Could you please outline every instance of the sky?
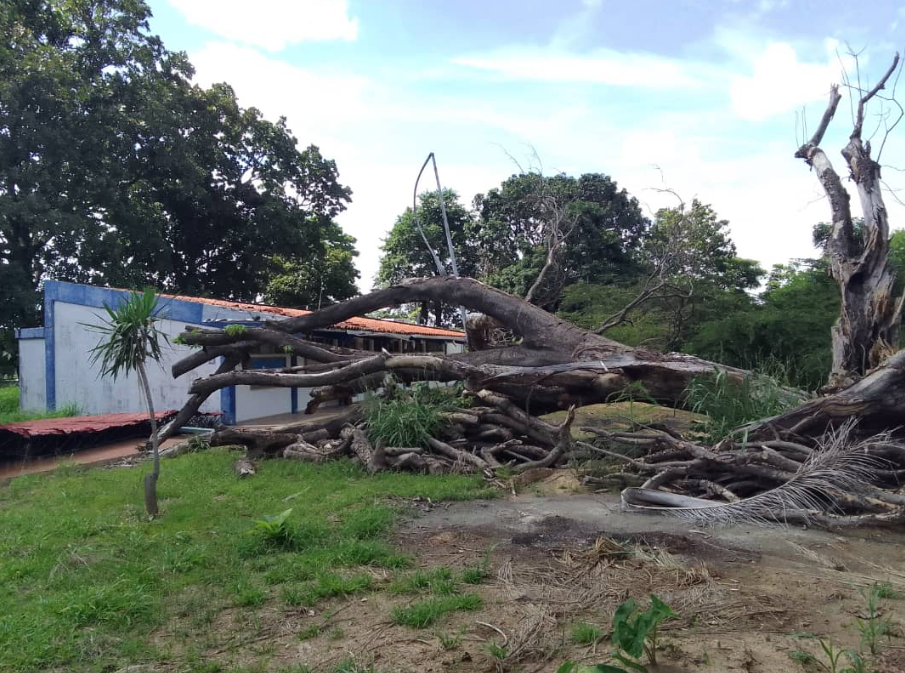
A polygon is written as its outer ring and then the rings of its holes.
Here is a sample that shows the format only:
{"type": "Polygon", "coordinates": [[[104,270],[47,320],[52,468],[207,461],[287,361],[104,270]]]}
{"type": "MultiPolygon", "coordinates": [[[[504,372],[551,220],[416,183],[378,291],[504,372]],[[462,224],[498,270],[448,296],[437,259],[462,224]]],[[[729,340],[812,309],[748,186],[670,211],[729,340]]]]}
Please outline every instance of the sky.
{"type": "MultiPolygon", "coordinates": [[[[814,174],[794,154],[806,129],[813,132],[825,107],[830,84],[842,81],[843,67],[855,72],[848,50],[858,51],[862,83],[875,82],[905,43],[905,3],[873,0],[868,4],[834,0],[456,0],[151,0],[151,27],[171,50],[187,51],[200,85],[228,81],[243,106],[254,106],[272,120],[283,115],[302,146],[313,144],[337,162],[341,182],[353,190],[352,203],[338,221],[359,243],[360,290],[370,290],[379,263],[380,247],[398,215],[411,203],[415,177],[429,151],[436,154],[443,186],[456,190],[466,205],[523,167],[554,174],[606,173],[637,198],[647,213],[676,204],[675,191],[686,203],[697,197],[727,219],[740,255],[770,265],[812,255],[811,224],[829,219],[829,208],[814,174]]],[[[893,226],[905,226],[905,190],[905,121],[883,147],[884,176],[892,191],[886,201],[893,226]]],[[[841,175],[845,173],[839,152],[851,130],[851,111],[845,99],[822,145],[841,175]]],[[[865,132],[878,146],[891,117],[873,108],[865,132]]]]}

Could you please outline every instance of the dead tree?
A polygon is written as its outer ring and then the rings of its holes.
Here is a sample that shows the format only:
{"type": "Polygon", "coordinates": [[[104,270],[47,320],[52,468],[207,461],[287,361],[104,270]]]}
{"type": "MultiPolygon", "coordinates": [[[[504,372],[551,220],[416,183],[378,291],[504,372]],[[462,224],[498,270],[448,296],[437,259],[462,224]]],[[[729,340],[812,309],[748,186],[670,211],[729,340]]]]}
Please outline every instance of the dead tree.
{"type": "Polygon", "coordinates": [[[871,143],[862,139],[867,107],[875,98],[886,98],[880,95],[899,68],[899,55],[895,54],[891,65],[875,86],[867,90],[858,85],[851,87],[853,100],[857,100],[851,135],[842,151],[851,179],[855,184],[863,215],[862,236],[856,236],[850,205],[850,197],[833,165],[820,146],[842,98],[838,85],[831,86],[829,102],[816,131],[794,154],[813,168],[828,198],[832,214],[832,228],[825,247],[832,275],[840,287],[841,314],[832,331],[833,362],[827,389],[834,390],[845,388],[882,362],[898,348],[903,299],[893,297],[895,274],[888,260],[889,224],[881,187],[881,166],[871,155],[871,143]]]}

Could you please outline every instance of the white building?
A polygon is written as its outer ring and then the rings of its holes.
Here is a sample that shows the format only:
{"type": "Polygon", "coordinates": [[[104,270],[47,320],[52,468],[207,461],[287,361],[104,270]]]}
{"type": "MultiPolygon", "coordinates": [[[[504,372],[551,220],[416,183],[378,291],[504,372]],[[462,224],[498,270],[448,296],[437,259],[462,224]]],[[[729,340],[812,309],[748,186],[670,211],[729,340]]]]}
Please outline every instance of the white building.
{"type": "MultiPolygon", "coordinates": [[[[21,407],[27,410],[50,410],[74,403],[83,414],[98,414],[145,411],[134,376],[115,380],[99,376],[98,367],[91,362],[91,350],[102,336],[90,326],[102,324],[105,305],[115,306],[129,295],[129,291],[47,280],[44,284],[44,327],[18,330],[20,391],[21,407]]],[[[169,338],[159,365],[151,364],[148,371],[154,401],[158,411],[180,409],[187,399],[189,385],[194,378],[211,374],[220,365],[217,359],[176,380],[170,372],[173,363],[192,352],[190,347],[173,343],[173,339],[188,326],[221,327],[231,324],[258,326],[266,320],[303,315],[308,311],[193,297],[160,295],[159,314],[162,318],[158,326],[169,338]]],[[[464,351],[465,337],[463,332],[384,320],[356,317],[304,337],[322,343],[376,351],[454,353],[464,351]]],[[[209,397],[201,408],[203,412],[223,411],[223,419],[228,424],[303,410],[310,398],[310,389],[249,386],[233,386],[209,397]]],[[[273,368],[303,364],[300,358],[264,347],[252,355],[252,368],[273,368]]]]}

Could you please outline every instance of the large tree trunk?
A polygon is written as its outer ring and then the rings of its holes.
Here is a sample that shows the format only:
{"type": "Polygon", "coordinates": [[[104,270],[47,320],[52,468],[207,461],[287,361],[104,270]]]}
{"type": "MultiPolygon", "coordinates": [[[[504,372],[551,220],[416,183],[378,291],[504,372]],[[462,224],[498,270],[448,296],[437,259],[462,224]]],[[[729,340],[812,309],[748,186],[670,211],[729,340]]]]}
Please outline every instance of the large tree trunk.
{"type": "MultiPolygon", "coordinates": [[[[467,278],[439,277],[410,281],[300,317],[273,322],[232,337],[218,330],[191,330],[181,338],[205,348],[173,366],[175,375],[221,355],[227,345],[236,351],[231,357],[264,343],[304,351],[319,364],[273,370],[226,370],[192,381],[189,411],[223,386],[244,385],[319,387],[319,397],[330,400],[331,392],[355,391],[365,380],[372,386],[390,371],[397,380],[462,381],[474,403],[470,407],[442,412],[443,426],[420,446],[386,446],[371,443],[356,406],[341,417],[286,426],[268,432],[255,429],[225,429],[214,434],[212,444],[244,444],[251,458],[274,456],[317,463],[343,456],[359,461],[370,473],[387,469],[425,472],[480,471],[494,481],[496,468],[506,467],[512,472],[564,465],[585,451],[598,452],[627,464],[627,471],[612,478],[643,481],[642,489],[628,489],[623,496],[630,507],[674,509],[707,520],[731,521],[734,517],[816,522],[822,525],[897,524],[905,519],[905,496],[895,492],[905,472],[905,447],[890,433],[905,413],[905,350],[847,390],[808,402],[782,415],[751,426],[711,448],[679,438],[668,427],[638,426],[624,432],[584,428],[601,436],[594,446],[571,438],[572,411],[559,428],[535,416],[542,409],[609,401],[628,386],[643,386],[650,397],[679,406],[690,380],[721,366],[694,357],[632,348],[572,325],[522,300],[467,278]],[[517,337],[517,344],[449,356],[317,350],[292,334],[304,334],[380,308],[415,302],[436,302],[439,298],[487,316],[469,326],[470,337],[501,325],[517,337]],[[624,450],[626,443],[648,450],[641,458],[627,457],[624,450]]],[[[721,367],[731,378],[742,379],[744,371],[721,367]]],[[[475,338],[473,345],[486,345],[494,340],[475,338]]]]}
{"type": "Polygon", "coordinates": [[[899,58],[897,53],[892,65],[877,85],[859,99],[854,129],[842,153],[856,187],[863,214],[863,229],[859,238],[856,234],[850,207],[850,197],[829,159],[819,146],[842,98],[836,85],[832,87],[828,106],[815,135],[796,152],[796,157],[802,158],[813,168],[828,197],[832,215],[832,229],[825,248],[832,275],[840,287],[841,314],[832,331],[833,362],[828,389],[839,390],[852,384],[897,350],[903,300],[894,298],[895,273],[888,261],[889,221],[881,190],[880,166],[871,156],[870,142],[861,142],[865,106],[885,85],[898,66],[899,58]]]}
{"type": "MultiPolygon", "coordinates": [[[[298,318],[269,322],[265,328],[249,329],[234,338],[219,330],[192,330],[181,335],[187,343],[205,346],[203,353],[194,353],[172,367],[175,377],[221,354],[225,346],[246,352],[260,343],[285,347],[324,364],[273,371],[261,370],[233,370],[194,380],[190,388],[194,408],[215,391],[232,385],[264,385],[290,387],[352,386],[367,377],[390,371],[405,380],[463,381],[473,392],[485,389],[503,393],[522,403],[533,412],[606,401],[629,385],[642,386],[649,397],[673,406],[681,404],[685,389],[692,378],[720,368],[741,379],[745,372],[686,355],[632,348],[580,328],[514,296],[467,278],[438,277],[408,281],[298,318]],[[292,334],[306,333],[382,308],[415,302],[437,302],[442,301],[485,314],[521,338],[519,345],[475,351],[449,356],[425,355],[390,355],[348,351],[341,354],[319,350],[292,334]]],[[[320,388],[318,395],[329,400],[331,390],[320,388]]]]}

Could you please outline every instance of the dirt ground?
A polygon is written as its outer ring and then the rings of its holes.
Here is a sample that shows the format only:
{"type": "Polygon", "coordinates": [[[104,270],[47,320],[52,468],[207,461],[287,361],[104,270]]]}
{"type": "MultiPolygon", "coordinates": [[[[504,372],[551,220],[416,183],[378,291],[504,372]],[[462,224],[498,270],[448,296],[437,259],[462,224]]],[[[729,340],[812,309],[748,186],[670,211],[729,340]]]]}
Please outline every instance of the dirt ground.
{"type": "MultiPolygon", "coordinates": [[[[856,620],[866,608],[858,589],[880,581],[905,592],[905,534],[871,529],[842,535],[798,528],[758,527],[700,530],[679,519],[622,512],[614,495],[556,495],[564,487],[554,480],[539,488],[548,491],[503,499],[448,504],[414,503],[415,512],[398,531],[398,544],[417,558],[420,567],[466,568],[489,558],[490,577],[473,589],[484,598],[481,611],[454,613],[435,627],[419,630],[394,625],[389,618],[393,607],[416,599],[382,591],[317,607],[318,611],[277,609],[256,626],[255,637],[208,653],[214,658],[238,663],[267,648],[270,669],[306,664],[319,671],[333,671],[341,661],[354,659],[364,670],[417,672],[554,671],[567,658],[591,664],[605,661],[609,643],[578,647],[570,641],[571,626],[580,620],[597,625],[606,634],[616,607],[629,597],[642,600],[654,592],[672,606],[679,618],[664,625],[659,671],[664,673],[818,671],[813,663],[802,665],[789,656],[795,650],[818,654],[820,644],[810,635],[831,639],[837,647],[858,647],[859,637],[856,620]],[[491,643],[506,649],[503,660],[490,654],[491,643]],[[300,640],[299,635],[316,626],[320,635],[300,640]]],[[[885,642],[879,668],[882,673],[905,672],[905,645],[897,622],[905,617],[905,600],[885,600],[883,610],[895,623],[894,636],[885,642]]],[[[390,581],[389,574],[375,570],[377,582],[390,581]]],[[[221,620],[237,619],[239,613],[226,613],[221,620]]]]}

